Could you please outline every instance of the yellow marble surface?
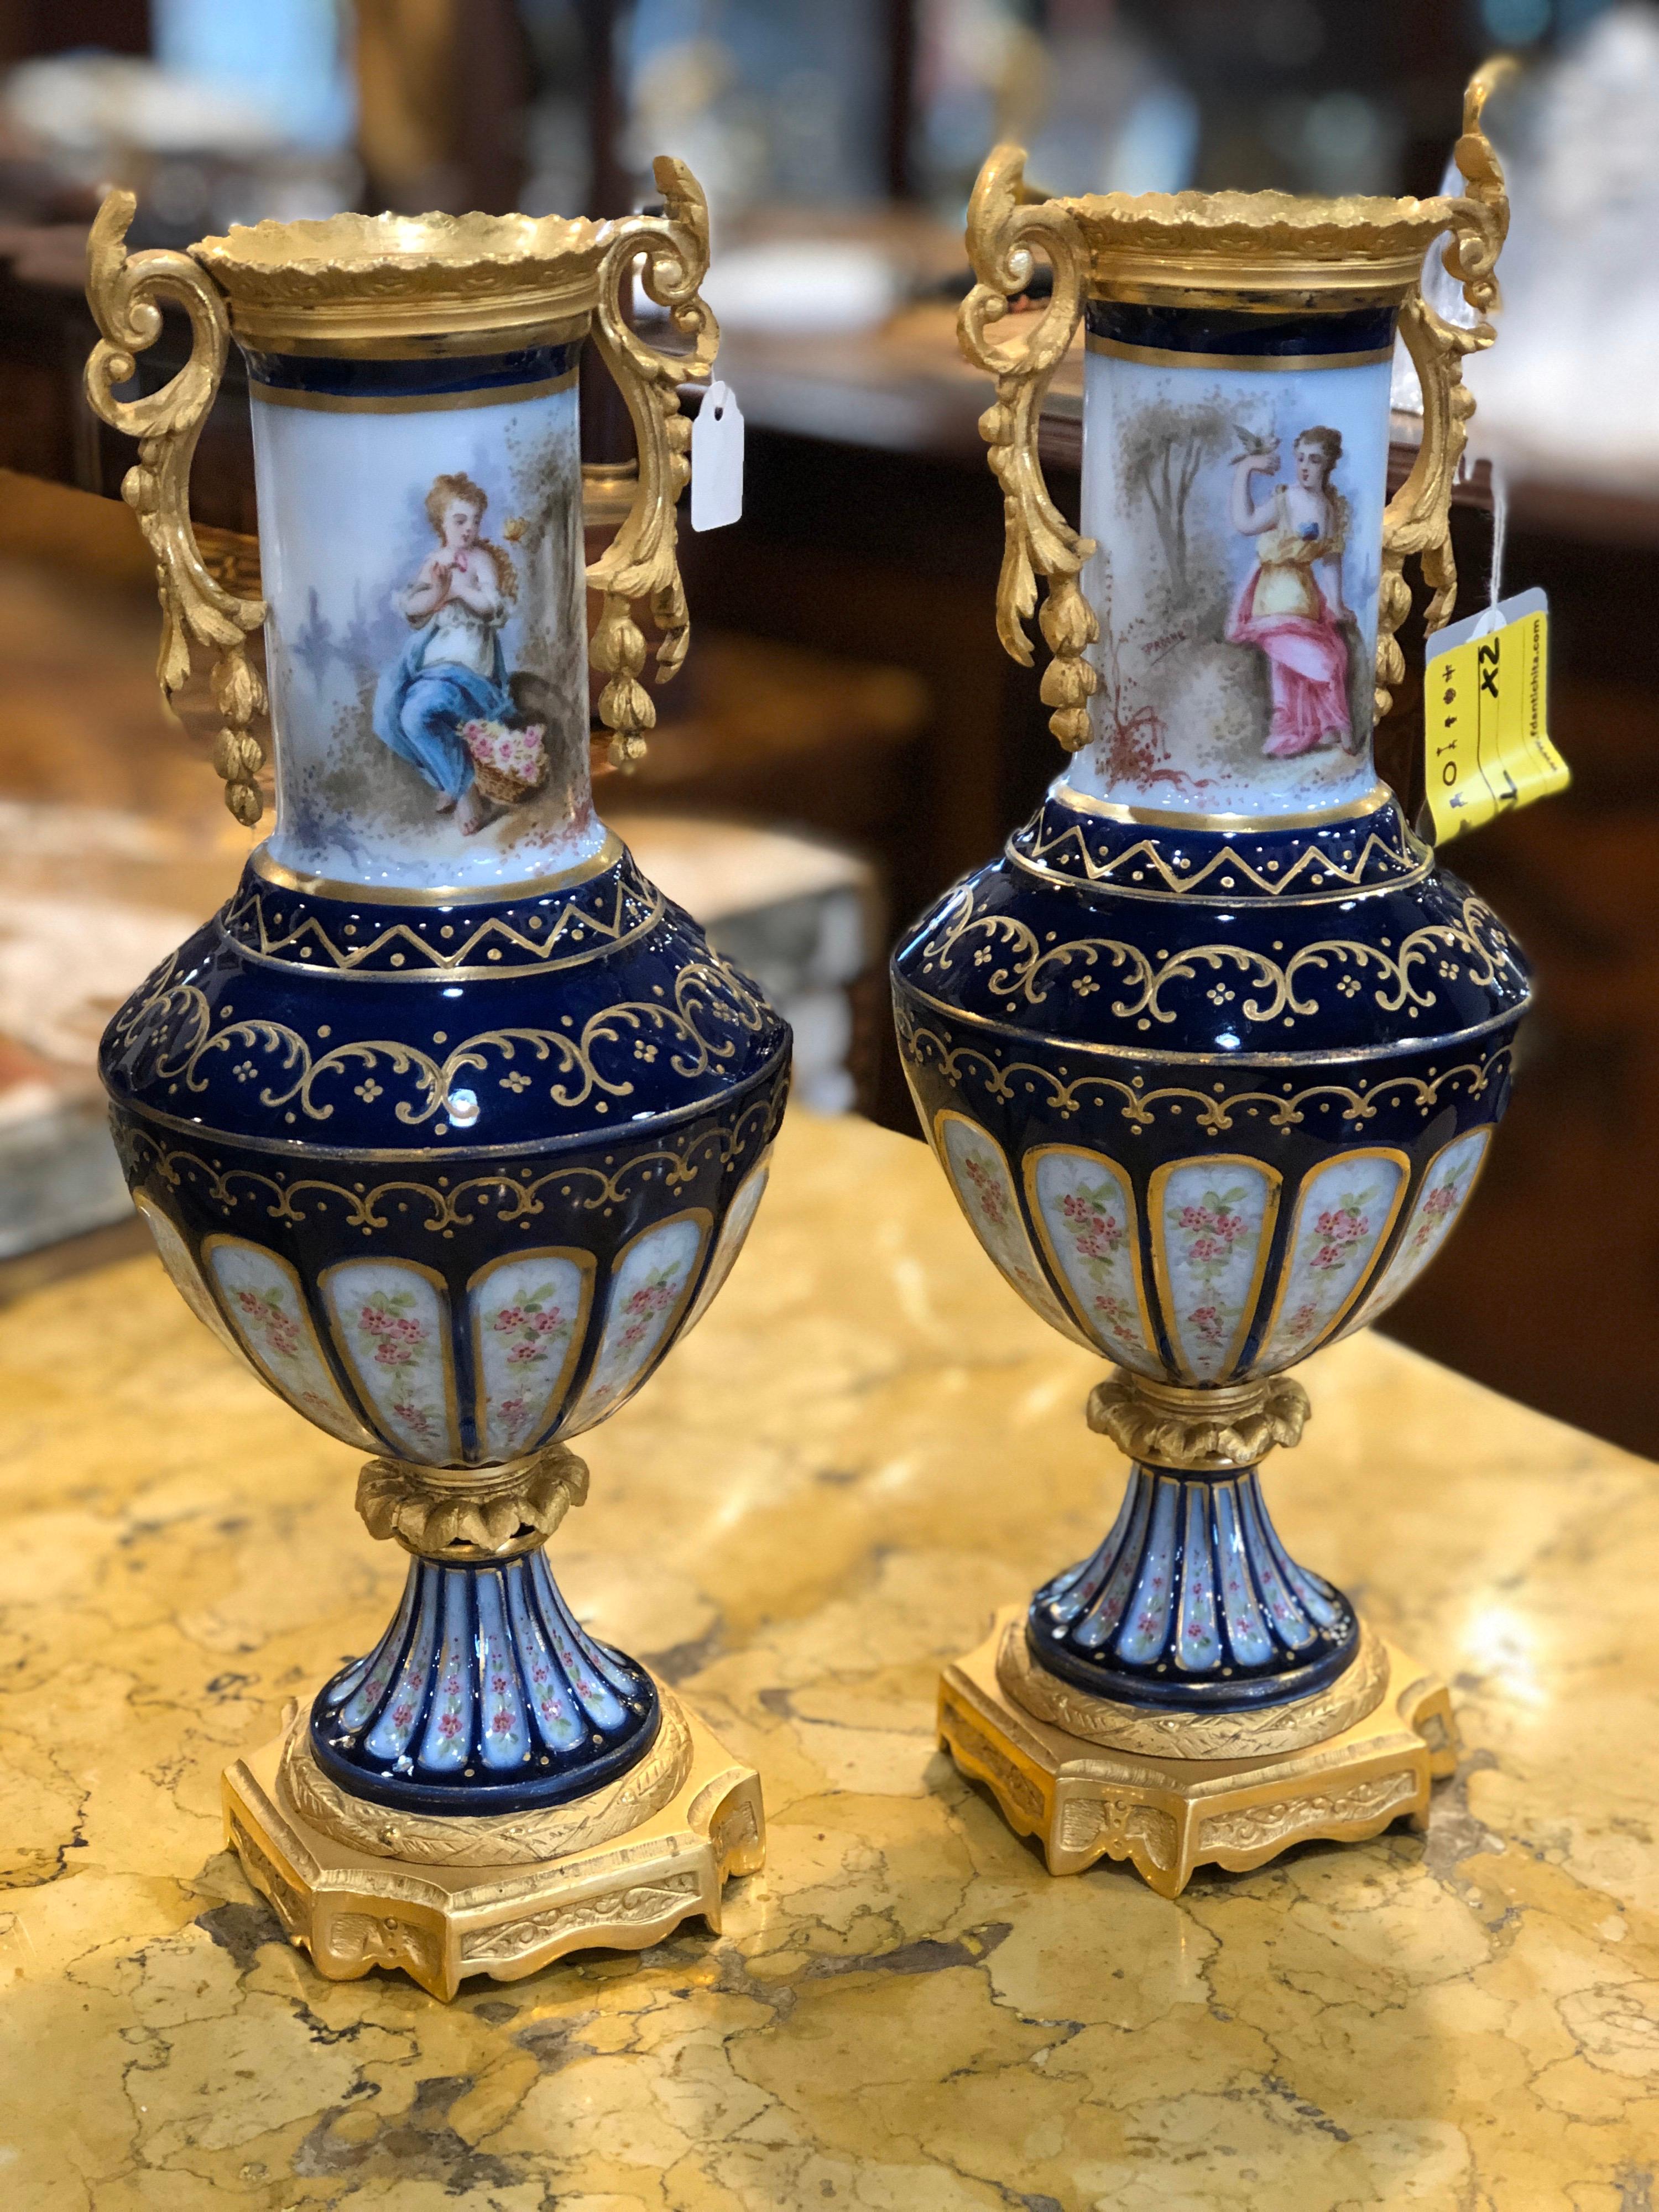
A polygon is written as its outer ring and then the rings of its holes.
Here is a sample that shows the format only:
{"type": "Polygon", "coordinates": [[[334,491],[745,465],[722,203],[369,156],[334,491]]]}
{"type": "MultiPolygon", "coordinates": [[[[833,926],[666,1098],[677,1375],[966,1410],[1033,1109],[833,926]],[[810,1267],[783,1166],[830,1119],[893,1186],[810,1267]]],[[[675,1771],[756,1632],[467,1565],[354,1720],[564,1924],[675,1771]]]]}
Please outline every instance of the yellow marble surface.
{"type": "Polygon", "coordinates": [[[993,1608],[1098,1539],[1122,1464],[1080,1417],[1097,1367],[1025,1311],[992,1275],[922,1147],[865,1125],[792,1120],[752,1243],[719,1302],[641,1401],[586,1440],[594,1497],[555,1540],[557,1571],[595,1626],[651,1661],[763,1775],[771,1824],[768,1869],[730,1887],[724,1937],[689,1929],[651,1953],[597,1955],[438,2005],[399,1977],[328,1985],[287,1945],[219,1844],[218,1770],[386,1618],[403,1564],[351,1512],[355,1463],[239,1371],[146,1261],[56,1285],[0,1315],[0,2203],[9,2212],[196,2212],[195,2207],[714,2212],[804,2207],[909,2212],[1395,2206],[1619,2212],[1650,2206],[1659,2148],[1659,1472],[1365,1335],[1311,1362],[1310,1435],[1267,1474],[1286,1536],[1454,1684],[1467,1755],[1427,1833],[1304,1850],[1249,1876],[1203,1873],[1172,1903],[1118,1866],[1057,1881],[933,1746],[937,1666],[981,1635],[993,1608]]]}

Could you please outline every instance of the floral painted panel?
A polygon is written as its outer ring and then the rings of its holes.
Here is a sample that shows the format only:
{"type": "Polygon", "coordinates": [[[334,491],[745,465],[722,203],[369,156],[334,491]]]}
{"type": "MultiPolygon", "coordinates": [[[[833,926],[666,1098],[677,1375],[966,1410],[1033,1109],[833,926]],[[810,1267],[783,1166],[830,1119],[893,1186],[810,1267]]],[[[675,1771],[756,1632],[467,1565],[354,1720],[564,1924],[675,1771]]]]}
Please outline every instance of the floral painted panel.
{"type": "Polygon", "coordinates": [[[1307,1177],[1302,1187],[1274,1317],[1257,1364],[1259,1370],[1276,1370],[1304,1355],[1334,1327],[1361,1286],[1392,1226],[1406,1187],[1407,1163],[1398,1153],[1370,1152],[1339,1157],[1307,1177]]]}
{"type": "Polygon", "coordinates": [[[1152,1179],[1151,1199],[1154,1243],[1165,1323],[1182,1367],[1192,1380],[1208,1384],[1224,1380],[1235,1368],[1255,1310],[1279,1204],[1279,1178],[1260,1164],[1234,1155],[1212,1155],[1160,1170],[1152,1179]]]}
{"type": "Polygon", "coordinates": [[[1457,1138],[1435,1158],[1424,1178],[1401,1241],[1376,1287],[1358,1308],[1340,1334],[1346,1335],[1363,1327],[1401,1297],[1428,1265],[1449,1234],[1478,1180],[1492,1132],[1486,1127],[1457,1138]]]}
{"type": "Polygon", "coordinates": [[[372,1449],[375,1440],[358,1421],[327,1364],[292,1267],[264,1248],[238,1239],[213,1237],[203,1248],[225,1313],[246,1355],[258,1370],[289,1403],[331,1435],[355,1445],[372,1449]]]}
{"type": "Polygon", "coordinates": [[[516,1457],[532,1447],[555,1423],[584,1340],[594,1264],[587,1255],[550,1252],[514,1255],[480,1272],[469,1296],[478,1396],[478,1429],[484,1457],[492,1463],[516,1457]]]}
{"type": "Polygon", "coordinates": [[[939,1119],[939,1149],[959,1202],[984,1248],[1003,1274],[1041,1316],[1071,1340],[1095,1350],[1094,1343],[1061,1305],[1040,1267],[1030,1239],[1005,1157],[994,1141],[974,1122],[953,1113],[945,1113],[939,1119]]]}
{"type": "Polygon", "coordinates": [[[950,1111],[939,1117],[939,1152],[958,1200],[982,1246],[1002,1273],[1044,1319],[1074,1342],[1095,1348],[1060,1304],[1041,1269],[1024,1224],[1006,1158],[1000,1146],[976,1123],[950,1111]]]}
{"type": "Polygon", "coordinates": [[[336,1340],[383,1432],[397,1453],[419,1464],[459,1466],[462,1455],[457,1422],[447,1300],[443,1290],[422,1268],[400,1261],[364,1259],[329,1269],[323,1286],[336,1340]]]}
{"type": "Polygon", "coordinates": [[[769,1170],[769,1160],[764,1158],[741,1182],[731,1200],[709,1267],[681,1334],[687,1333],[701,1318],[724,1283],[745,1241],[765,1188],[769,1170]]]}
{"type": "Polygon", "coordinates": [[[135,1193],[134,1200],[137,1210],[150,1232],[164,1268],[193,1316],[211,1331],[234,1357],[242,1358],[241,1347],[225,1323],[183,1237],[168,1217],[144,1193],[135,1193]]]}
{"type": "Polygon", "coordinates": [[[1103,1156],[1067,1146],[1044,1149],[1026,1163],[1028,1185],[1048,1255],[1071,1291],[1093,1349],[1104,1349],[1111,1358],[1140,1371],[1156,1374],[1163,1370],[1144,1322],[1136,1213],[1131,1186],[1124,1171],[1103,1156]]]}
{"type": "Polygon", "coordinates": [[[583,1393],[562,1433],[576,1434],[606,1417],[641,1381],[671,1336],[696,1273],[708,1227],[708,1216],[702,1212],[682,1215],[645,1231],[628,1247],[611,1277],[599,1350],[583,1393]]]}

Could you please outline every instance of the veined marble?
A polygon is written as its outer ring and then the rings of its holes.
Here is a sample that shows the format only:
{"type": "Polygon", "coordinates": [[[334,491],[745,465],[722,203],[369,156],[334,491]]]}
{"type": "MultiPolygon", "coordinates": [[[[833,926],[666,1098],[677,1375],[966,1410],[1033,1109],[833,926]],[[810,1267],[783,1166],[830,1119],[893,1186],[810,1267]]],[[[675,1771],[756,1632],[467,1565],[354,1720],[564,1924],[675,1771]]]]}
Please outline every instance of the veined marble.
{"type": "Polygon", "coordinates": [[[1658,1664],[1659,1475],[1651,1466],[1495,1397],[1369,1334],[1315,1356],[1309,1437],[1263,1473],[1287,1539],[1364,1596],[1368,1617],[1451,1679],[1467,1753],[1425,1837],[1305,1850],[1245,1877],[1203,1873],[1171,1904],[1118,1866],[1057,1881],[933,1747],[937,1670],[1109,1514],[1123,1464],[1080,1414],[1101,1364],[1008,1297],[923,1146],[866,1126],[793,1117],[779,1142],[768,1204],[723,1295],[640,1399],[586,1438],[594,1498],[555,1540],[554,1566],[586,1626],[646,1657],[764,1776],[771,1855],[764,1873],[728,1888],[721,1939],[696,1924],[643,1955],[595,1954],[439,2006],[400,1977],[321,1982],[221,1850],[216,1776],[228,1758],[263,1741],[334,1656],[366,1649],[395,1604],[402,1555],[369,1540],[348,1510],[360,1454],[305,1425],[190,1316],[152,1258],[61,1284],[0,1314],[0,2199],[8,2212],[441,2212],[459,2202],[514,2212],[1003,2211],[1022,2203],[1073,2212],[1298,2212],[1376,2206],[1523,2212],[1630,2212],[1650,2200],[1659,2151],[1659,1762],[1650,1718],[1658,1664]]]}

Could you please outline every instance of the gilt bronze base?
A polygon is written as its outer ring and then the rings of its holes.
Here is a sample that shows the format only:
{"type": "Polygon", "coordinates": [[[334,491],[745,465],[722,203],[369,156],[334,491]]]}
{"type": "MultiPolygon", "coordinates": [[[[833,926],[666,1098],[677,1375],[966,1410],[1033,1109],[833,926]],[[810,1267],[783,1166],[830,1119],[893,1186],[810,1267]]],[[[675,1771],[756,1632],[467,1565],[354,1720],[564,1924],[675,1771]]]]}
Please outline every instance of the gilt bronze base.
{"type": "Polygon", "coordinates": [[[1079,1874],[1101,1858],[1127,1859],[1159,1895],[1176,1897],[1202,1863],[1246,1871],[1309,1839],[1368,1839],[1402,1816],[1425,1826],[1432,1781],[1450,1775],[1455,1764],[1455,1726],[1445,1684],[1389,1643],[1366,1631],[1348,1672],[1310,1698],[1254,1711],[1188,1716],[1094,1698],[1034,1665],[1025,1643],[1025,1607],[1002,1607],[989,1636],[974,1652],[944,1669],[938,1723],[941,1741],[965,1776],[987,1784],[1012,1828],[1041,1841],[1052,1875],[1079,1874]]]}
{"type": "Polygon", "coordinates": [[[657,1744],[636,1769],[586,1799],[520,1818],[445,1819],[407,1814],[341,1790],[311,1756],[303,1709],[293,1711],[277,1738],[223,1772],[226,1834],[250,1880],[269,1899],[291,1942],[309,1950],[319,1971],[330,1980],[356,1979],[376,1966],[401,1969],[434,1996],[447,2001],[471,1975],[514,1981],[578,1948],[644,1949],[696,1914],[718,1933],[726,1878],[759,1870],[766,1852],[760,1781],[659,1684],[664,1720],[657,1744]]]}

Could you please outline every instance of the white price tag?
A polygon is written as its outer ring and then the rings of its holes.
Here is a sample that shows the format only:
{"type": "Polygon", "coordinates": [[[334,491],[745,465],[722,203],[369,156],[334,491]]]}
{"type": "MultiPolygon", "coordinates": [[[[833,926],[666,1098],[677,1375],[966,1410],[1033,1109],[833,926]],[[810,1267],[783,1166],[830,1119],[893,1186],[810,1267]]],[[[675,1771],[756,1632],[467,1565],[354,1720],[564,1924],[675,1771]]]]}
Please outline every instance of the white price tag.
{"type": "Polygon", "coordinates": [[[729,386],[714,380],[705,393],[693,426],[690,450],[691,470],[690,521],[694,531],[707,532],[739,520],[742,512],[744,429],[743,416],[729,386]]]}

